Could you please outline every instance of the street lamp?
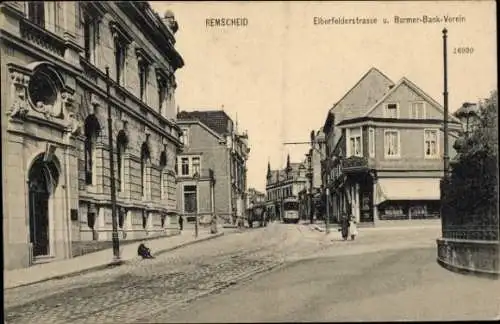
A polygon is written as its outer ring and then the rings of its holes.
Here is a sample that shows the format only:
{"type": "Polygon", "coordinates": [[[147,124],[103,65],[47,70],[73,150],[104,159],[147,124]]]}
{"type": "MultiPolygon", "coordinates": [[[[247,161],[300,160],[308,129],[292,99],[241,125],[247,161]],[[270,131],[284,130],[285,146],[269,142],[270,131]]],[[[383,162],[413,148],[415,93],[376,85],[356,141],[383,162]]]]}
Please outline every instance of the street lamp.
{"type": "Polygon", "coordinates": [[[112,116],[111,112],[110,91],[110,86],[109,67],[105,66],[106,76],[106,90],[108,106],[107,107],[107,111],[108,119],[107,117],[108,131],[109,159],[110,177],[111,204],[112,214],[112,232],[113,254],[113,262],[119,262],[120,260],[119,244],[117,220],[116,207],[116,190],[115,185],[114,162],[114,155],[112,135],[112,116]]]}
{"type": "MultiPolygon", "coordinates": [[[[198,236],[198,199],[198,195],[197,193],[196,200],[197,198],[195,205],[196,203],[195,214],[195,238],[199,237],[198,236]]],[[[197,192],[198,190],[199,178],[199,174],[197,170],[193,175],[193,180],[195,181],[195,185],[197,192]]]]}
{"type": "Polygon", "coordinates": [[[443,93],[444,113],[444,130],[443,128],[444,136],[444,144],[443,161],[444,175],[444,179],[448,179],[449,167],[449,150],[448,148],[449,144],[448,139],[448,95],[447,72],[447,30],[445,27],[442,32],[443,36],[443,49],[444,71],[444,89],[443,93]]]}
{"type": "Polygon", "coordinates": [[[327,179],[325,189],[325,193],[326,197],[325,198],[326,204],[325,209],[326,207],[325,224],[325,234],[329,234],[329,194],[329,173],[327,173],[326,178],[327,179]]]}

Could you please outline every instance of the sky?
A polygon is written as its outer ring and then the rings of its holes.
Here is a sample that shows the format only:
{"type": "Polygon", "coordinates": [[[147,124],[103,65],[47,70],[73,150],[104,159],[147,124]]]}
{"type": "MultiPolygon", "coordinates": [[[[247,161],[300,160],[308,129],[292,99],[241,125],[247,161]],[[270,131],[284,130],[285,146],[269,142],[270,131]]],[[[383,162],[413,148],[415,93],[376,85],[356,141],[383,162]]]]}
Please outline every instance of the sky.
{"type": "Polygon", "coordinates": [[[168,9],[174,12],[179,28],[176,34],[176,48],[185,60],[185,66],[176,72],[177,84],[176,101],[182,111],[223,109],[238,123],[239,130],[248,132],[251,151],[247,164],[248,185],[264,192],[268,160],[273,169],[285,167],[287,153],[293,163],[303,161],[308,145],[283,145],[284,142],[308,142],[310,131],[323,126],[328,110],[372,67],[376,67],[395,82],[405,76],[438,102],[443,104],[443,52],[442,29],[448,28],[448,84],[450,113],[459,108],[464,101],[472,102],[488,97],[491,91],[497,88],[496,10],[494,1],[471,1],[351,2],[345,1],[311,2],[171,2],[153,1],[150,6],[161,15],[168,9]],[[314,17],[331,18],[377,18],[377,24],[314,24],[314,17]],[[210,27],[205,21],[211,18],[245,18],[249,23],[245,26],[210,27]],[[395,22],[395,16],[402,18],[415,18],[424,16],[440,18],[440,22],[403,24],[395,22]],[[455,48],[473,48],[472,53],[456,54],[455,48]],[[457,22],[444,21],[444,16],[459,17],[457,22]]]}

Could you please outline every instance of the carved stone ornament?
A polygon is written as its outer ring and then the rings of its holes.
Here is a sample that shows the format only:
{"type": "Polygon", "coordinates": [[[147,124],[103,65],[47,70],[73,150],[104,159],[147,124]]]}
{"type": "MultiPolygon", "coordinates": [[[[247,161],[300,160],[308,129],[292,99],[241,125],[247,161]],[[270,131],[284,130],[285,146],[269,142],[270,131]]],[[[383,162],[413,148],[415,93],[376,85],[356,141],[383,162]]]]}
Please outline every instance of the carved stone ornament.
{"type": "Polygon", "coordinates": [[[7,113],[11,118],[24,118],[29,111],[27,100],[27,89],[29,82],[30,78],[29,76],[19,72],[14,71],[11,73],[12,87],[12,92],[11,96],[13,103],[10,109],[7,113]]]}
{"type": "Polygon", "coordinates": [[[83,124],[82,119],[81,121],[80,115],[74,112],[69,112],[68,115],[69,123],[67,127],[67,131],[73,136],[77,136],[82,134],[83,124]]]}

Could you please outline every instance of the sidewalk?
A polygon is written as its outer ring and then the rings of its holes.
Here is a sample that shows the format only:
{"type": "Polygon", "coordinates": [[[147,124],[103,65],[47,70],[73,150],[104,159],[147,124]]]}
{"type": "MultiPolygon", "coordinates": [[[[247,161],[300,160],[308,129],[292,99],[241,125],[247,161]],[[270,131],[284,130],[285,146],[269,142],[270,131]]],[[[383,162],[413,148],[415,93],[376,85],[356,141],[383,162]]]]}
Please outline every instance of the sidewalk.
{"type": "MultiPolygon", "coordinates": [[[[73,258],[42,264],[38,264],[28,268],[4,271],[4,289],[14,288],[21,286],[33,284],[53,279],[58,279],[79,274],[86,272],[99,270],[107,268],[113,265],[112,261],[113,253],[112,249],[107,249],[73,258]]],[[[194,229],[189,228],[184,230],[178,235],[160,238],[147,241],[146,246],[150,248],[153,254],[156,255],[163,253],[192,244],[220,237],[226,233],[231,233],[233,230],[219,228],[217,234],[210,234],[208,229],[204,228],[200,229],[197,240],[194,236],[194,229]]],[[[135,244],[129,244],[120,246],[120,251],[122,262],[129,262],[138,258],[137,253],[137,249],[139,242],[135,244]]]]}
{"type": "MultiPolygon", "coordinates": [[[[432,220],[422,220],[400,221],[379,221],[376,226],[363,226],[358,225],[358,231],[376,231],[399,230],[424,229],[428,229],[441,228],[441,219],[434,219],[432,220]]],[[[307,226],[321,232],[325,232],[325,222],[319,221],[313,224],[309,224],[309,222],[304,222],[300,225],[307,226]]],[[[329,225],[329,230],[336,230],[339,228],[339,224],[334,223],[329,225]]]]}

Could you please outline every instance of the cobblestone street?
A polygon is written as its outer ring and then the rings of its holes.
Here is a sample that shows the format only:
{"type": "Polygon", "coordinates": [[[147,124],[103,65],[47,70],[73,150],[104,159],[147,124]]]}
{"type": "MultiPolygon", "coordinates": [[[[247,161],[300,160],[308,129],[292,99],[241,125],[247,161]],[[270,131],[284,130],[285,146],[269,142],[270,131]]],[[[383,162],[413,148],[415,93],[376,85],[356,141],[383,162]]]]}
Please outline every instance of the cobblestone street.
{"type": "Polygon", "coordinates": [[[243,277],[271,268],[282,263],[286,252],[292,251],[301,236],[300,231],[295,228],[274,224],[267,228],[232,234],[206,243],[191,246],[162,255],[153,260],[139,261],[116,268],[58,280],[13,289],[5,291],[5,318],[8,323],[32,323],[36,322],[65,323],[95,323],[132,321],[143,322],[154,314],[166,311],[171,307],[201,295],[209,293],[233,284],[243,277]]]}
{"type": "MultiPolygon", "coordinates": [[[[387,230],[360,230],[360,236],[354,241],[341,241],[339,232],[333,231],[329,235],[313,230],[308,226],[298,225],[271,224],[267,227],[232,233],[213,240],[189,246],[163,254],[152,260],[135,261],[116,268],[5,290],[5,317],[7,323],[65,323],[200,322],[205,321],[220,322],[249,320],[260,321],[291,320],[295,318],[326,320],[333,318],[356,320],[356,312],[331,313],[330,304],[323,302],[316,311],[314,299],[330,298],[333,304],[343,302],[349,310],[357,303],[371,296],[375,298],[367,307],[356,310],[366,317],[380,301],[376,296],[388,296],[385,288],[394,286],[395,291],[416,296],[437,288],[433,283],[442,282],[444,295],[448,289],[454,294],[451,283],[463,282],[476,290],[488,283],[471,278],[463,277],[440,268],[435,261],[435,238],[440,233],[436,228],[395,229],[387,230]],[[342,287],[342,294],[331,294],[330,286],[342,287]],[[257,275],[273,268],[277,270],[266,274],[257,275]],[[239,307],[251,301],[253,306],[239,307]],[[368,286],[370,293],[361,299],[365,293],[368,286]],[[295,296],[300,292],[303,296],[296,300],[295,296]]],[[[377,317],[382,320],[401,317],[386,307],[377,317]]],[[[428,299],[428,320],[443,313],[436,313],[432,301],[428,299]]],[[[405,312],[410,318],[415,309],[409,308],[405,312]]]]}

